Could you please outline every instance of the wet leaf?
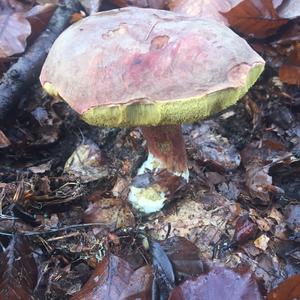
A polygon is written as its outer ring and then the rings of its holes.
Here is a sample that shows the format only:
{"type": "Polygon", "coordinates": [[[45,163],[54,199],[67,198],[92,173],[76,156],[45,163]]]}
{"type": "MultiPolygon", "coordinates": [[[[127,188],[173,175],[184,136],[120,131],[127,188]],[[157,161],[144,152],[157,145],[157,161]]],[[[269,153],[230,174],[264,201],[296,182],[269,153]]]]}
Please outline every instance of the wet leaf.
{"type": "Polygon", "coordinates": [[[26,11],[28,10],[28,6],[22,6],[20,2],[15,1],[3,0],[0,4],[0,58],[6,58],[9,56],[16,54],[21,53],[25,50],[27,37],[31,34],[31,27],[29,22],[26,18],[26,11]]]}
{"type": "Polygon", "coordinates": [[[233,238],[233,241],[239,243],[237,244],[242,244],[254,238],[256,234],[258,229],[256,224],[252,222],[248,215],[244,215],[244,216],[239,217],[237,221],[235,226],[235,230],[233,238]]]}
{"type": "Polygon", "coordinates": [[[267,297],[267,300],[295,300],[300,298],[300,275],[295,275],[289,278],[288,278],[283,282],[276,288],[269,293],[267,297]]]}
{"type": "Polygon", "coordinates": [[[0,253],[0,299],[21,299],[28,300],[33,298],[33,292],[35,287],[37,283],[37,267],[34,259],[29,245],[29,241],[23,237],[19,236],[14,236],[11,241],[5,252],[0,253]]]}
{"type": "Polygon", "coordinates": [[[152,270],[150,266],[146,266],[139,269],[134,272],[128,263],[122,259],[111,254],[104,257],[104,258],[97,266],[90,278],[80,291],[71,298],[73,300],[79,300],[116,299],[136,299],[136,295],[141,299],[145,300],[149,299],[149,295],[151,294],[152,274],[152,270]],[[133,297],[131,298],[124,298],[126,297],[133,297]]]}
{"type": "Polygon", "coordinates": [[[260,38],[264,38],[272,35],[277,32],[280,27],[288,22],[288,20],[280,17],[274,7],[272,0],[244,0],[234,7],[229,11],[223,14],[226,17],[230,26],[239,32],[251,37],[260,38]]]}
{"type": "Polygon", "coordinates": [[[196,300],[200,299],[211,300],[215,300],[219,299],[226,300],[238,300],[242,299],[247,300],[262,300],[263,298],[259,291],[257,283],[252,274],[248,272],[240,273],[231,269],[219,267],[212,270],[207,275],[202,275],[193,280],[188,280],[174,289],[169,298],[169,300],[196,300]]]}
{"type": "Polygon", "coordinates": [[[175,236],[159,243],[171,261],[178,279],[197,276],[203,273],[205,268],[203,261],[203,258],[201,258],[199,248],[194,244],[188,240],[183,237],[175,236]]]}

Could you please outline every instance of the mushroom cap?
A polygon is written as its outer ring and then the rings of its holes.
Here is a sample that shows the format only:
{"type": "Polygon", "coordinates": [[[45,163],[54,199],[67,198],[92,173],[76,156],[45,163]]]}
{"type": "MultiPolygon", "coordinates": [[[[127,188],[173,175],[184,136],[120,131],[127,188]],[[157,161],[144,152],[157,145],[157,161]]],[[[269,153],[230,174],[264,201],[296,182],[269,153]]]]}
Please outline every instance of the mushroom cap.
{"type": "Polygon", "coordinates": [[[103,12],[85,18],[71,26],[60,35],[53,45],[43,67],[40,79],[43,86],[50,94],[59,95],[88,123],[93,125],[114,127],[129,126],[150,126],[189,123],[209,116],[224,109],[233,104],[246,93],[249,88],[258,78],[264,67],[264,60],[241,38],[228,28],[214,21],[204,20],[197,17],[188,17],[161,10],[128,7],[122,9],[103,12]]]}

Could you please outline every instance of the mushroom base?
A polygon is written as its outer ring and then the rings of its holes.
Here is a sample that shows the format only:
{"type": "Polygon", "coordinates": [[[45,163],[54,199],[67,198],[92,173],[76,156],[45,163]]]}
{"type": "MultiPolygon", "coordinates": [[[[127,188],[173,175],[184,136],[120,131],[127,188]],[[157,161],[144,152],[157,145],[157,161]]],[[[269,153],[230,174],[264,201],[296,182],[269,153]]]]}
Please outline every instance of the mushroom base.
{"type": "Polygon", "coordinates": [[[184,140],[181,131],[181,127],[176,125],[169,126],[149,127],[142,128],[143,134],[147,142],[149,153],[148,158],[139,169],[137,176],[133,179],[128,199],[135,209],[141,213],[146,214],[154,213],[162,209],[165,204],[171,201],[176,191],[178,190],[188,182],[189,173],[187,166],[187,161],[184,140]]]}

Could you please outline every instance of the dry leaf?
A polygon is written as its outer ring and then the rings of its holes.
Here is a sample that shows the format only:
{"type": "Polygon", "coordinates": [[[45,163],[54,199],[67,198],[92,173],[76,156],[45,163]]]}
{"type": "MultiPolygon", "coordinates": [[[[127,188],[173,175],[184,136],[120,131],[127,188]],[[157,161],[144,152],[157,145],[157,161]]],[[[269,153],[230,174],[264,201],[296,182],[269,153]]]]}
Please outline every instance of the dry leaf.
{"type": "Polygon", "coordinates": [[[288,19],[281,18],[278,14],[274,7],[272,0],[244,0],[234,7],[229,11],[223,14],[226,17],[230,26],[239,32],[251,37],[260,38],[264,38],[272,35],[277,32],[278,28],[287,23],[288,19]]]}
{"type": "Polygon", "coordinates": [[[226,300],[261,300],[263,299],[253,275],[248,272],[238,272],[231,269],[223,268],[215,268],[206,275],[202,275],[193,280],[188,280],[174,289],[169,298],[169,300],[197,300],[201,299],[210,300],[215,300],[219,299],[226,300]]]}
{"type": "Polygon", "coordinates": [[[21,53],[25,50],[27,37],[31,34],[31,27],[29,22],[26,18],[26,11],[28,10],[28,6],[22,6],[20,2],[4,0],[0,4],[0,58],[6,58],[9,56],[16,54],[21,53]]]}
{"type": "Polygon", "coordinates": [[[33,299],[33,292],[35,287],[37,283],[37,267],[30,248],[28,240],[21,236],[14,236],[11,241],[5,252],[0,253],[0,299],[33,299]]]}
{"type": "Polygon", "coordinates": [[[254,241],[254,245],[258,248],[264,251],[268,248],[268,243],[270,239],[269,237],[268,237],[264,234],[263,234],[254,241]]]}
{"type": "Polygon", "coordinates": [[[90,278],[80,291],[71,298],[73,300],[117,299],[140,299],[144,300],[151,299],[152,271],[151,266],[146,266],[134,271],[126,261],[116,256],[110,254],[106,256],[97,266],[90,278]]]}
{"type": "Polygon", "coordinates": [[[300,299],[300,275],[295,275],[289,278],[288,278],[283,282],[276,288],[269,293],[267,297],[267,300],[295,300],[300,299]]]}

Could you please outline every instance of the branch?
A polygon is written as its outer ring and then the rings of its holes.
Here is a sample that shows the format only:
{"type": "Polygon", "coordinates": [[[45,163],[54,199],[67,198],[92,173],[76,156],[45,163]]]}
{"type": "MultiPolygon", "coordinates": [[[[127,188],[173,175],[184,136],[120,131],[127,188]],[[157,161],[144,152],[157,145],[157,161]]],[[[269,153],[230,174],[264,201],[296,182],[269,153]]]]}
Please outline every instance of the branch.
{"type": "Polygon", "coordinates": [[[44,62],[51,46],[59,35],[69,24],[70,17],[76,12],[80,11],[80,6],[77,0],[65,0],[55,11],[51,19],[50,20],[46,30],[37,38],[35,42],[27,51],[15,64],[11,66],[0,81],[0,124],[4,121],[8,114],[18,103],[18,101],[29,86],[37,80],[44,62]]]}

